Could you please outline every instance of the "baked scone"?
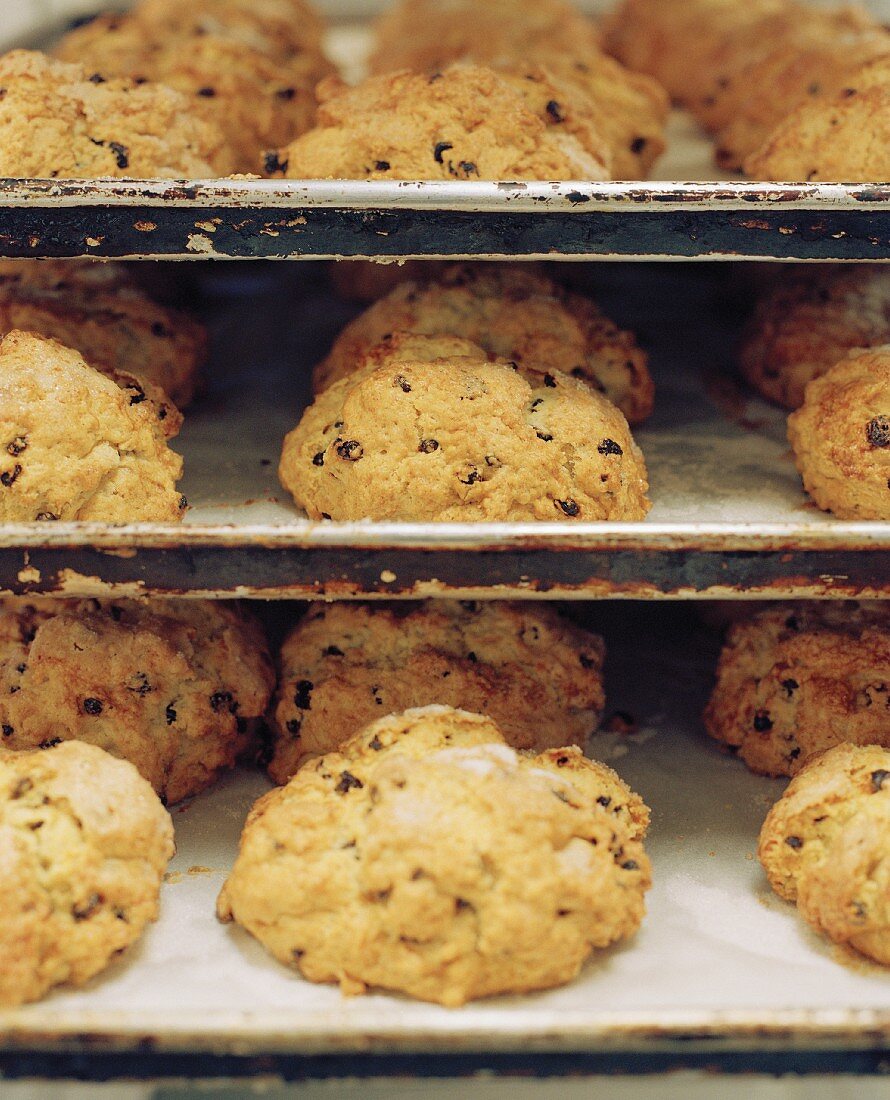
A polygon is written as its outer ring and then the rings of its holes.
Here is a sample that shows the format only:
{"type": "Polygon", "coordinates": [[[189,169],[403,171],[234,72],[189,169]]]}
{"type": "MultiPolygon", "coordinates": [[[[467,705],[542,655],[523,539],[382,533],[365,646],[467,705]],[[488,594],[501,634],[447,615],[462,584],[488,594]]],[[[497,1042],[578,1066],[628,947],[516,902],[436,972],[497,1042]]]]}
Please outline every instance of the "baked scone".
{"type": "Polygon", "coordinates": [[[429,282],[405,282],[346,327],[312,377],[315,391],[320,393],[333,382],[348,375],[386,335],[395,332],[458,336],[471,340],[492,355],[517,363],[523,375],[535,386],[547,371],[559,370],[602,392],[619,407],[631,424],[639,424],[653,412],[654,388],[646,354],[638,347],[632,334],[619,329],[589,299],[561,288],[542,273],[516,265],[449,265],[429,282]]]}
{"type": "Polygon", "coordinates": [[[792,782],[766,818],[760,837],[759,857],[774,891],[787,900],[796,902],[804,920],[839,944],[846,944],[882,964],[890,966],[890,751],[883,747],[842,744],[813,759],[792,782]]]}
{"type": "Polygon", "coordinates": [[[38,52],[19,50],[0,56],[0,85],[5,90],[0,102],[0,177],[81,178],[104,177],[163,178],[209,178],[216,174],[213,167],[224,139],[216,127],[194,116],[190,101],[171,88],[154,85],[140,85],[132,81],[91,78],[93,70],[51,59],[38,52]]]}
{"type": "Polygon", "coordinates": [[[776,607],[732,626],[718,664],[716,684],[704,716],[708,734],[738,753],[753,772],[776,776],[794,774],[809,756],[844,742],[890,745],[888,710],[890,683],[890,610],[877,603],[864,608],[812,604],[807,607],[776,607]]]}
{"type": "Polygon", "coordinates": [[[32,749],[64,739],[95,744],[135,765],[165,801],[172,804],[207,787],[252,745],[274,687],[274,670],[259,623],[238,608],[213,601],[154,600],[150,602],[13,598],[0,601],[0,744],[9,749],[32,749]]]}
{"type": "MultiPolygon", "coordinates": [[[[531,106],[505,76],[475,65],[453,65],[431,75],[402,71],[369,78],[352,89],[334,77],[322,82],[318,89],[320,101],[316,128],[301,136],[278,156],[279,165],[289,178],[321,178],[437,180],[609,179],[609,149],[603,138],[591,132],[586,144],[566,128],[562,109],[539,115],[536,102],[541,89],[531,89],[535,102],[531,106]]],[[[558,94],[569,101],[573,91],[568,86],[558,94]]],[[[565,107],[573,119],[580,113],[565,107]]]]}
{"type": "MultiPolygon", "coordinates": [[[[50,337],[80,352],[89,365],[114,377],[126,372],[145,386],[159,389],[181,409],[193,400],[207,354],[207,334],[204,327],[184,313],[159,305],[140,289],[120,265],[77,261],[43,261],[26,259],[0,261],[0,335],[17,328],[50,337]]],[[[170,434],[172,417],[167,417],[164,424],[170,434]]]]}
{"type": "Polygon", "coordinates": [[[356,370],[321,393],[285,441],[279,471],[282,483],[312,518],[424,521],[569,520],[643,520],[649,508],[645,462],[621,412],[602,395],[559,371],[545,374],[534,385],[506,360],[492,360],[476,345],[463,339],[397,334],[371,350],[356,370]]]}
{"type": "Polygon", "coordinates": [[[328,753],[380,715],[438,703],[491,716],[512,748],[537,751],[569,745],[586,746],[589,736],[598,727],[605,701],[602,677],[604,650],[602,639],[572,624],[547,607],[524,603],[431,601],[420,604],[337,604],[311,608],[284,641],[281,652],[279,683],[270,723],[273,736],[269,773],[278,784],[288,781],[306,756],[328,753]]]}
{"type": "Polygon", "coordinates": [[[796,409],[803,404],[806,387],[815,378],[821,377],[853,349],[879,346],[890,342],[890,267],[883,265],[815,265],[788,273],[773,286],[760,302],[743,338],[739,359],[742,374],[763,396],[789,409],[796,409]]]}
{"type": "Polygon", "coordinates": [[[93,745],[64,744],[40,752],[10,753],[0,749],[0,890],[4,899],[0,927],[0,1005],[7,1008],[38,1000],[58,985],[81,986],[106,968],[115,957],[140,938],[147,925],[158,918],[161,880],[174,851],[172,821],[151,789],[130,764],[116,760],[93,745]]]}
{"type": "Polygon", "coordinates": [[[524,758],[505,746],[496,725],[486,718],[439,706],[381,719],[340,750],[306,764],[289,783],[257,802],[245,826],[239,857],[217,903],[220,919],[238,921],[280,961],[315,982],[339,982],[342,992],[357,995],[375,986],[453,1007],[481,997],[541,990],[573,980],[593,950],[633,935],[642,920],[651,867],[639,837],[641,819],[598,802],[639,803],[615,775],[565,750],[563,769],[555,759],[524,758]],[[590,779],[577,779],[578,770],[590,767],[590,779]]]}
{"type": "Polygon", "coordinates": [[[204,34],[220,34],[233,35],[273,56],[287,58],[298,51],[307,50],[321,51],[326,25],[318,10],[303,0],[192,0],[186,5],[180,0],[140,0],[135,10],[141,22],[154,27],[160,27],[173,34],[198,31],[204,34]]]}
{"type": "MultiPolygon", "coordinates": [[[[222,131],[225,141],[213,163],[217,174],[261,171],[265,151],[282,146],[312,126],[315,118],[314,85],[333,70],[318,48],[290,46],[273,34],[250,33],[219,18],[207,19],[205,4],[194,10],[186,4],[174,20],[166,8],[157,19],[137,8],[132,15],[105,15],[69,33],[57,47],[57,54],[67,60],[75,60],[103,76],[119,76],[166,85],[187,96],[192,113],[222,131]]],[[[240,5],[234,11],[249,19],[240,5]]]]}
{"type": "Polygon", "coordinates": [[[890,343],[873,349],[853,352],[807,386],[803,405],[788,418],[788,435],[805,488],[819,507],[847,520],[890,520],[890,343]]]}
{"type": "Polygon", "coordinates": [[[0,522],[25,522],[37,520],[90,520],[110,523],[179,522],[187,504],[175,486],[182,474],[182,458],[166,446],[165,409],[156,405],[135,379],[115,381],[89,366],[78,352],[50,339],[31,333],[11,331],[0,342],[0,444],[4,453],[0,476],[0,522]]]}
{"type": "Polygon", "coordinates": [[[763,145],[744,162],[745,173],[754,178],[781,181],[890,182],[890,59],[885,57],[865,66],[850,77],[838,94],[800,106],[775,128],[763,145]]]}

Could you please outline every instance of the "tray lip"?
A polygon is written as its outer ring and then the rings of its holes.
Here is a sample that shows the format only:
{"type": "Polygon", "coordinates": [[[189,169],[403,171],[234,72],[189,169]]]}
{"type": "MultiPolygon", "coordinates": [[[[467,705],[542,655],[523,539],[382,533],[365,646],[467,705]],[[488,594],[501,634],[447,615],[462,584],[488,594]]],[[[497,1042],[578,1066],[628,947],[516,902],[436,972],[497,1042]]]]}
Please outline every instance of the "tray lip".
{"type": "Polygon", "coordinates": [[[508,182],[236,179],[200,180],[77,179],[73,180],[0,178],[0,208],[29,207],[164,207],[294,209],[466,211],[483,214],[573,212],[577,214],[626,212],[630,208],[638,212],[749,211],[765,208],[799,212],[890,211],[890,184],[770,183],[751,181],[642,181],[638,182],[542,181],[508,182]]]}

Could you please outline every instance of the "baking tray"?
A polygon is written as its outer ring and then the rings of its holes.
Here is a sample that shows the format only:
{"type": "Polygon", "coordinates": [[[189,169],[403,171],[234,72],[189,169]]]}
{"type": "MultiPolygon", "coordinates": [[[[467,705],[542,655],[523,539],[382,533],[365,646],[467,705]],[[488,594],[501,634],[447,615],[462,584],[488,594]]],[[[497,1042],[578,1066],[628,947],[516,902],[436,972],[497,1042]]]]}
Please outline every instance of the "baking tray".
{"type": "MultiPolygon", "coordinates": [[[[188,415],[178,447],[186,457],[183,490],[193,506],[184,526],[119,528],[73,524],[6,525],[0,529],[0,589],[23,593],[139,595],[149,593],[283,598],[345,598],[364,595],[685,598],[695,597],[880,596],[890,583],[890,523],[842,523],[817,510],[802,492],[785,437],[785,414],[748,395],[732,380],[734,341],[745,311],[745,282],[732,269],[684,265],[591,265],[571,271],[620,322],[632,328],[651,352],[658,390],[654,418],[637,435],[649,462],[654,508],[645,524],[502,523],[498,524],[314,523],[302,518],[276,480],[281,443],[308,399],[308,374],[354,309],[333,298],[318,265],[234,265],[191,267],[214,338],[209,392],[188,415]]],[[[181,280],[184,268],[176,264],[154,281],[181,280]]]]}
{"type": "Polygon", "coordinates": [[[178,851],[162,893],[162,918],[138,947],[82,991],[56,993],[40,1004],[0,1014],[0,1066],[20,1048],[34,1052],[82,1051],[86,1065],[105,1054],[165,1054],[320,1055],[476,1055],[608,1054],[639,1057],[658,1053],[681,1062],[699,1053],[780,1049],[800,1068],[815,1051],[886,1051],[890,1040],[890,972],[849,956],[808,930],[791,906],[772,895],[754,855],[760,824],[784,783],[756,777],[705,739],[699,718],[716,662],[716,637],[677,608],[600,608],[610,652],[607,673],[609,708],[628,709],[639,725],[632,735],[598,734],[590,754],[611,763],[654,809],[649,848],[655,872],[646,921],[636,940],[598,955],[578,980],[560,990],[527,997],[500,998],[453,1011],[387,995],[345,1000],[335,988],[312,985],[279,966],[244,932],[214,920],[214,900],[233,860],[245,812],[268,785],[259,774],[244,770],[174,813],[178,851]],[[682,656],[675,640],[683,632],[682,656]]]}

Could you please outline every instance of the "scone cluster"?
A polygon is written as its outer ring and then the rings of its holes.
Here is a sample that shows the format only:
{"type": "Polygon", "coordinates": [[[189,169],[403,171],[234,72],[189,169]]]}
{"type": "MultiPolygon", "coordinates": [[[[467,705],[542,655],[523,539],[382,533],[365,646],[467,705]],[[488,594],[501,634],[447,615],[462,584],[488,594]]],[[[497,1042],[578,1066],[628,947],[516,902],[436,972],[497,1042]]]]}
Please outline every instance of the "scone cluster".
{"type": "Polygon", "coordinates": [[[873,182],[890,180],[890,33],[862,8],[847,6],[823,9],[795,0],[624,0],[604,27],[604,40],[610,51],[630,68],[656,78],[677,102],[688,108],[715,137],[718,164],[756,178],[772,180],[873,182]]]}

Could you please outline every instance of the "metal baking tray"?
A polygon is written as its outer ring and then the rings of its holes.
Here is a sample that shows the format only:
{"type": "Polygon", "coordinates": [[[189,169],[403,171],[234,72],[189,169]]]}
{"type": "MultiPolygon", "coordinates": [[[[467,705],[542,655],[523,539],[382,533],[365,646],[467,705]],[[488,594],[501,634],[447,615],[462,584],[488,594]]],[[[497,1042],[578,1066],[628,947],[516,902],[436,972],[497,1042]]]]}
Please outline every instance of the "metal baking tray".
{"type": "Polygon", "coordinates": [[[785,414],[752,397],[732,380],[734,341],[744,310],[738,275],[725,266],[610,264],[571,269],[611,314],[634,330],[651,353],[658,391],[655,416],[637,435],[648,459],[654,508],[645,524],[502,523],[498,524],[314,523],[302,518],[276,480],[281,443],[308,399],[308,373],[353,311],[328,293],[324,269],[313,265],[233,265],[167,268],[160,281],[196,276],[214,339],[208,392],[189,413],[177,446],[186,456],[183,490],[193,506],[184,526],[119,528],[73,524],[6,525],[0,529],[0,588],[15,592],[220,595],[272,598],[345,598],[364,595],[685,598],[697,597],[880,596],[890,583],[890,523],[842,523],[817,510],[803,493],[784,437],[785,414]]]}
{"type": "Polygon", "coordinates": [[[655,877],[642,930],[634,941],[597,955],[575,983],[535,996],[501,998],[452,1011],[385,994],[345,1000],[335,988],[312,985],[278,965],[247,934],[214,920],[214,900],[234,857],[244,816],[268,783],[256,772],[242,771],[174,813],[178,851],[162,893],[162,916],[140,945],[82,991],[58,992],[39,1004],[0,1014],[0,1067],[20,1049],[46,1053],[76,1050],[89,1054],[83,1066],[107,1053],[162,1056],[177,1052],[258,1055],[514,1054],[519,1055],[621,1053],[625,1068],[637,1057],[659,1053],[680,1062],[699,1052],[747,1051],[779,1048],[798,1070],[814,1051],[887,1051],[890,1034],[890,973],[843,952],[807,929],[791,906],[772,895],[754,854],[761,823],[784,783],[756,777],[705,739],[699,715],[709,689],[716,656],[716,636],[695,626],[687,608],[612,608],[599,605],[610,650],[607,684],[609,707],[629,710],[639,728],[628,736],[602,732],[594,738],[590,754],[614,765],[654,809],[649,847],[655,877]]]}

